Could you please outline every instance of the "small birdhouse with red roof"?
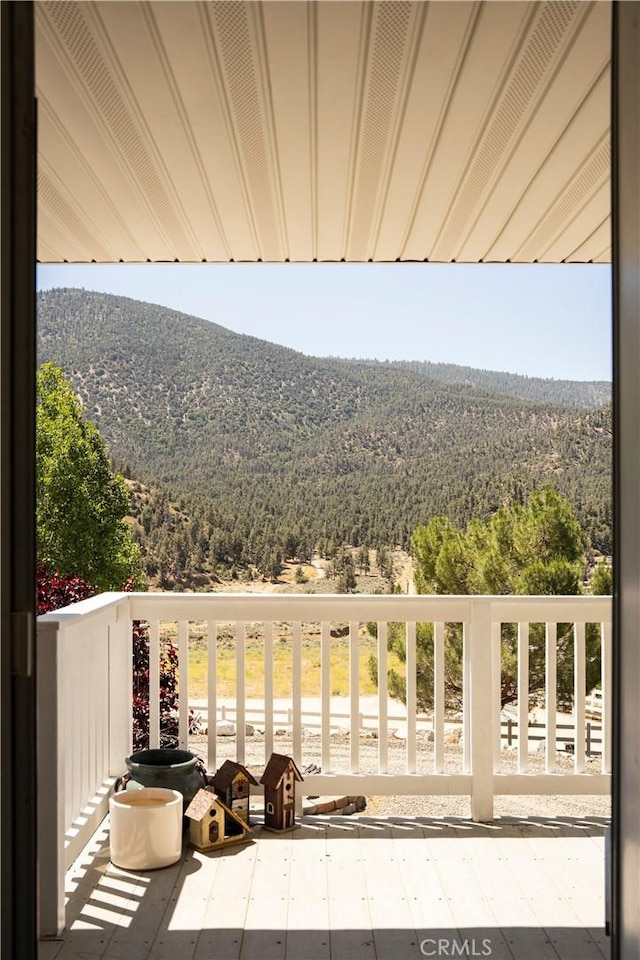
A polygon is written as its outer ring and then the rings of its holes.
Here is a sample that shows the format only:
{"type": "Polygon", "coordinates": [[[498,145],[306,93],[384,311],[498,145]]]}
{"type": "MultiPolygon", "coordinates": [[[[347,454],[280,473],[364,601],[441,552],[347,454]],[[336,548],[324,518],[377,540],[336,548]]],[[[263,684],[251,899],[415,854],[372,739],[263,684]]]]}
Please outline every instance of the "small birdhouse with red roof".
{"type": "Polygon", "coordinates": [[[266,829],[276,832],[288,831],[295,828],[295,781],[303,782],[303,778],[293,759],[287,756],[273,753],[270,758],[262,776],[260,782],[264,787],[264,825],[266,829]]]}
{"type": "MultiPolygon", "coordinates": [[[[249,821],[249,804],[250,784],[257,786],[257,781],[249,771],[240,763],[227,759],[211,780],[210,785],[217,795],[234,814],[248,825],[249,821]]],[[[242,832],[234,820],[230,820],[227,824],[227,833],[232,834],[242,832]]]]}
{"type": "Polygon", "coordinates": [[[251,827],[233,812],[213,791],[210,787],[199,789],[184,813],[190,821],[190,829],[189,838],[192,845],[197,849],[204,852],[210,852],[232,844],[250,841],[251,827]],[[228,822],[235,822],[236,829],[233,834],[229,834],[227,826],[228,822]]]}

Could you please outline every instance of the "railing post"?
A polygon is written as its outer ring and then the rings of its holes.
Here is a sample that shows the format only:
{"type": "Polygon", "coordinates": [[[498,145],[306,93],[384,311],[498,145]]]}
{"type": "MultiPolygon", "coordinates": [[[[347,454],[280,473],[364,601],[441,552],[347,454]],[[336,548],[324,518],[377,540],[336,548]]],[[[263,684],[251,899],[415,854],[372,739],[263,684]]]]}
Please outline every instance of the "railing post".
{"type": "Polygon", "coordinates": [[[64,737],[58,721],[60,701],[59,648],[62,640],[59,622],[38,622],[37,631],[37,736],[38,774],[38,924],[40,937],[57,937],[65,927],[65,747],[64,737]]]}
{"type": "Polygon", "coordinates": [[[468,727],[471,736],[470,751],[472,779],[471,813],[473,821],[488,821],[493,819],[493,733],[494,712],[491,701],[492,684],[491,667],[491,600],[479,599],[471,602],[470,649],[470,723],[468,727]]]}
{"type": "Polygon", "coordinates": [[[108,626],[109,647],[109,775],[116,777],[122,774],[125,768],[125,759],[132,751],[133,724],[132,709],[132,635],[133,627],[128,603],[117,606],[115,621],[108,626]]]}

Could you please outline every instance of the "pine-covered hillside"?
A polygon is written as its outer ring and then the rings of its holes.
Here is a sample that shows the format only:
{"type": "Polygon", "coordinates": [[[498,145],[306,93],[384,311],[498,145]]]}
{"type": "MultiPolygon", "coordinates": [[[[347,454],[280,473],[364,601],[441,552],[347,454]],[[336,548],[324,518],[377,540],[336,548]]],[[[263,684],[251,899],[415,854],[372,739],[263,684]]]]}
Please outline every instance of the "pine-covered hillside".
{"type": "MultiPolygon", "coordinates": [[[[68,289],[41,292],[38,296],[39,361],[53,360],[70,376],[88,415],[99,426],[117,463],[137,479],[162,483],[202,504],[226,536],[254,554],[289,538],[325,547],[328,543],[407,544],[414,527],[441,512],[462,523],[473,515],[486,516],[506,499],[517,498],[547,482],[569,497],[596,547],[610,553],[611,519],[611,406],[595,406],[606,398],[606,385],[595,391],[593,409],[584,408],[584,385],[562,386],[563,405],[545,403],[483,388],[492,382],[448,382],[425,366],[314,358],[163,307],[99,293],[68,289]]],[[[533,378],[512,379],[513,391],[523,379],[530,396],[533,378]]]]}

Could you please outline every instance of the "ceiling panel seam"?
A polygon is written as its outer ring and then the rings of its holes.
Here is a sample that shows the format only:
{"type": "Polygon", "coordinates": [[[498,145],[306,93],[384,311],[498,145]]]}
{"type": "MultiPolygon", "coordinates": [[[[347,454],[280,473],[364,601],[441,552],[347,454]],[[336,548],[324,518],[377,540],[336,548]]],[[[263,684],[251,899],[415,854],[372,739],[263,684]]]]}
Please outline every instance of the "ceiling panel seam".
{"type": "MultiPolygon", "coordinates": [[[[39,115],[46,115],[48,120],[84,172],[85,176],[95,191],[102,199],[105,205],[110,211],[113,218],[138,254],[143,259],[143,253],[126,220],[99,178],[83,152],[79,150],[76,143],[70,135],[66,126],[53,108],[45,94],[41,90],[37,90],[39,115]]],[[[44,158],[39,152],[38,163],[44,162],[44,158]]]]}
{"type": "MultiPolygon", "coordinates": [[[[533,120],[539,111],[562,66],[562,58],[574,45],[586,21],[591,4],[574,5],[577,18],[571,30],[560,40],[527,105],[514,128],[501,156],[499,162],[486,178],[485,184],[478,196],[474,205],[467,215],[464,234],[458,242],[454,257],[456,259],[472,235],[482,215],[500,183],[501,175],[508,166],[533,120]]],[[[497,108],[500,109],[508,96],[516,78],[514,77],[497,108]]],[[[594,82],[585,96],[581,99],[572,116],[577,112],[596,82],[594,82]]],[[[484,140],[485,145],[492,135],[495,118],[494,112],[494,120],[484,140]]],[[[485,252],[491,249],[497,240],[495,236],[487,247],[485,252]]],[[[461,193],[465,193],[466,181],[462,185],[461,193]]],[[[552,8],[549,3],[542,11],[547,11],[552,8]]],[[[524,56],[520,61],[517,72],[519,72],[524,56]]]]}
{"type": "Polygon", "coordinates": [[[588,219],[593,222],[594,208],[597,216],[601,216],[602,202],[605,197],[609,198],[609,183],[605,180],[600,182],[598,186],[591,190],[579,201],[580,205],[574,207],[571,213],[563,223],[561,227],[535,258],[540,262],[553,262],[557,259],[565,263],[571,254],[573,241],[570,236],[570,232],[576,221],[588,219]],[[558,248],[562,249],[564,245],[564,251],[562,255],[551,252],[558,248]],[[565,239],[569,233],[569,240],[565,239]]]}
{"type": "Polygon", "coordinates": [[[405,121],[409,98],[414,81],[418,54],[423,34],[427,13],[427,3],[417,8],[418,12],[415,17],[412,34],[409,40],[408,64],[401,80],[400,91],[392,118],[388,141],[388,146],[375,208],[372,218],[373,222],[368,246],[369,256],[375,260],[377,250],[385,220],[389,193],[394,172],[399,146],[400,137],[405,121]]]}
{"type": "MultiPolygon", "coordinates": [[[[588,245],[589,243],[604,226],[610,223],[610,215],[608,215],[602,219],[586,238],[585,238],[565,257],[565,261],[569,261],[581,248],[588,245]]],[[[603,249],[606,251],[608,249],[609,245],[603,249]]],[[[600,251],[599,256],[605,251],[600,251]]],[[[590,262],[591,262],[596,258],[592,258],[590,262]]]]}
{"type": "Polygon", "coordinates": [[[255,59],[245,5],[228,0],[221,1],[208,7],[212,12],[221,59],[222,70],[244,174],[247,179],[248,195],[258,233],[261,260],[279,259],[274,254],[279,239],[271,185],[269,181],[267,138],[263,123],[263,115],[256,78],[255,59]]]}
{"type": "Polygon", "coordinates": [[[588,157],[568,180],[544,213],[524,244],[517,250],[514,259],[539,259],[540,255],[537,251],[546,243],[545,251],[573,219],[572,215],[578,202],[583,202],[587,196],[592,195],[600,188],[608,176],[610,167],[610,140],[608,132],[595,146],[588,157]]]}
{"type": "Polygon", "coordinates": [[[512,52],[497,84],[490,104],[479,127],[479,135],[471,147],[466,165],[434,246],[434,254],[440,259],[455,259],[463,245],[460,235],[496,177],[496,167],[504,163],[504,154],[510,155],[509,148],[513,137],[524,124],[525,117],[530,114],[532,104],[540,95],[539,87],[571,24],[571,18],[579,9],[577,2],[558,3],[551,2],[534,6],[529,18],[524,22],[517,42],[513,45],[512,52]]]}
{"type": "MultiPolygon", "coordinates": [[[[433,138],[425,159],[416,191],[414,200],[399,247],[399,259],[405,259],[408,245],[415,226],[417,214],[420,208],[434,157],[440,142],[443,129],[454,95],[459,84],[463,66],[468,56],[471,44],[477,28],[482,4],[482,0],[476,0],[471,13],[447,90],[445,94],[435,128],[433,138]]],[[[429,260],[431,251],[425,250],[423,260],[429,260]]]]}
{"type": "Polygon", "coordinates": [[[209,4],[198,4],[197,9],[204,35],[207,41],[205,45],[207,51],[212,78],[217,90],[221,110],[225,125],[229,145],[234,161],[236,177],[243,198],[245,214],[252,238],[256,259],[260,258],[262,253],[259,232],[250,198],[249,186],[247,182],[232,112],[232,108],[227,95],[227,91],[214,28],[211,19],[211,8],[209,4]]]}
{"type": "Polygon", "coordinates": [[[287,220],[283,196],[282,175],[277,135],[274,117],[273,95],[266,44],[266,36],[262,6],[254,3],[250,8],[255,20],[255,29],[259,71],[261,82],[257,88],[264,90],[264,110],[268,135],[266,139],[266,146],[271,156],[271,161],[275,191],[275,203],[278,213],[275,217],[275,224],[279,237],[280,245],[285,254],[285,259],[290,259],[291,255],[288,235],[287,220]]]}
{"type": "Polygon", "coordinates": [[[375,26],[368,64],[362,122],[360,130],[348,254],[350,259],[367,260],[370,256],[369,246],[375,211],[382,183],[386,159],[393,130],[394,117],[399,101],[414,6],[409,2],[386,0],[376,6],[375,26]]]}
{"type": "MultiPolygon", "coordinates": [[[[64,256],[56,250],[51,243],[39,237],[38,240],[38,251],[37,264],[58,263],[64,262],[64,256]]],[[[39,216],[39,220],[42,221],[42,215],[40,212],[39,216]]]]}
{"type": "Polygon", "coordinates": [[[552,159],[562,142],[578,119],[582,110],[590,97],[601,81],[606,78],[609,68],[609,61],[607,61],[600,72],[595,78],[592,84],[577,104],[576,108],[568,118],[566,123],[546,152],[541,158],[537,166],[530,176],[528,181],[523,181],[521,189],[508,214],[503,220],[501,225],[484,254],[483,260],[496,245],[500,243],[504,233],[509,227],[518,211],[520,205],[531,186],[540,175],[546,166],[552,159]]]}
{"type": "Polygon", "coordinates": [[[362,108],[367,77],[367,72],[373,15],[373,4],[361,2],[361,28],[358,46],[358,62],[356,72],[358,80],[353,106],[353,117],[351,127],[351,139],[349,153],[349,174],[344,209],[343,237],[340,260],[348,259],[355,192],[355,185],[362,120],[362,108]]]}
{"type": "Polygon", "coordinates": [[[40,161],[37,175],[38,197],[56,218],[60,228],[66,232],[71,240],[82,245],[89,254],[89,258],[109,260],[117,256],[103,236],[96,245],[96,239],[101,236],[95,225],[78,205],[48,166],[45,161],[40,161]],[[91,256],[92,247],[98,256],[91,256]]]}
{"type": "MultiPolygon", "coordinates": [[[[456,207],[463,187],[472,173],[474,166],[477,162],[478,152],[487,136],[487,126],[504,96],[505,85],[513,74],[514,68],[521,58],[521,52],[529,40],[532,26],[538,15],[538,4],[533,0],[527,0],[528,12],[519,25],[516,40],[508,51],[508,55],[497,77],[490,97],[481,116],[475,123],[475,134],[470,143],[454,189],[450,196],[446,210],[441,218],[438,230],[433,240],[431,256],[438,262],[447,262],[452,258],[451,253],[447,251],[445,242],[451,230],[451,220],[455,215],[456,207]]],[[[482,3],[476,26],[476,32],[482,21],[482,17],[489,15],[486,3],[482,3]]]]}
{"type": "MultiPolygon", "coordinates": [[[[163,72],[173,100],[174,106],[195,165],[217,231],[228,258],[231,259],[231,251],[214,197],[211,185],[199,147],[173,70],[151,4],[143,4],[140,9],[157,53],[158,61],[163,72]]],[[[203,247],[194,236],[194,246],[199,249],[200,259],[206,259],[203,247]]],[[[174,193],[179,194],[174,184],[174,193]]]]}
{"type": "Polygon", "coordinates": [[[318,259],[319,239],[318,206],[318,52],[317,48],[319,35],[318,28],[317,3],[306,3],[307,21],[307,50],[309,74],[309,107],[310,129],[310,144],[309,155],[310,161],[311,207],[310,212],[311,222],[312,256],[314,261],[318,259]]]}
{"type": "Polygon", "coordinates": [[[186,251],[193,243],[194,239],[190,225],[177,197],[170,198],[172,183],[157,145],[127,78],[95,1],[81,7],[88,40],[94,51],[94,66],[91,72],[87,61],[82,65],[79,56],[74,60],[94,98],[94,113],[103,119],[114,141],[139,187],[146,206],[150,208],[160,232],[167,240],[169,247],[173,247],[173,258],[180,259],[180,246],[186,251]],[[191,244],[186,237],[191,232],[191,244]]]}
{"type": "MultiPolygon", "coordinates": [[[[95,11],[94,33],[100,37],[103,50],[108,53],[112,68],[111,75],[118,75],[118,86],[129,114],[140,136],[141,143],[145,148],[155,170],[159,170],[162,175],[159,179],[166,196],[165,208],[169,216],[176,224],[181,232],[186,249],[190,249],[189,257],[191,260],[202,259],[202,249],[189,217],[183,205],[181,195],[177,189],[164,160],[163,153],[159,147],[144,111],[141,107],[124,70],[107,28],[96,6],[102,0],[93,0],[92,5],[95,11]]],[[[155,37],[145,16],[148,4],[143,2],[138,7],[143,22],[154,50],[156,61],[161,68],[160,52],[155,42],[155,37]]],[[[178,248],[176,248],[176,259],[182,259],[178,248]]]]}
{"type": "MultiPolygon", "coordinates": [[[[85,104],[88,112],[97,128],[102,130],[102,135],[105,145],[122,171],[125,178],[135,185],[143,206],[147,208],[150,217],[167,246],[176,249],[166,230],[145,181],[149,173],[143,175],[138,165],[132,165],[126,137],[124,143],[114,127],[113,102],[111,111],[104,112],[96,83],[105,79],[107,86],[111,85],[111,100],[120,102],[120,110],[116,110],[121,121],[124,113],[127,137],[131,136],[140,143],[142,152],[147,153],[131,118],[127,112],[115,82],[102,57],[83,14],[90,10],[90,3],[80,12],[78,4],[66,4],[56,0],[51,2],[37,5],[40,27],[47,32],[53,49],[58,51],[57,57],[60,68],[64,70],[76,93],[85,104]],[[80,55],[84,55],[84,70],[78,59],[80,55]],[[84,54],[79,47],[80,40],[84,41],[84,54]],[[67,33],[66,43],[61,33],[65,28],[67,33]],[[50,17],[52,25],[47,22],[50,17]]],[[[151,177],[160,194],[164,193],[160,179],[148,158],[151,169],[151,177]]]]}

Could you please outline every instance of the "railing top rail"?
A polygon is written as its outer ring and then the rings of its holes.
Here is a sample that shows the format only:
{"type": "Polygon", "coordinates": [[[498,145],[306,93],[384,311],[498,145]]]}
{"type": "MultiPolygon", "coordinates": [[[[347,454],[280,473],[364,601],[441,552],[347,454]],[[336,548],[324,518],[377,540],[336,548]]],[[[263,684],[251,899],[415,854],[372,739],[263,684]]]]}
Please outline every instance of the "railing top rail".
{"type": "Polygon", "coordinates": [[[523,596],[508,595],[499,597],[483,598],[491,601],[492,617],[493,621],[508,622],[526,621],[531,622],[544,622],[552,619],[558,622],[609,622],[612,617],[612,598],[607,596],[578,595],[574,596],[523,596]],[[551,610],[554,617],[548,616],[551,610]]]}
{"type": "Polygon", "coordinates": [[[452,622],[469,620],[471,611],[470,598],[462,596],[450,597],[414,595],[343,595],[223,593],[201,594],[131,594],[132,618],[165,616],[169,619],[187,617],[193,619],[247,620],[353,621],[376,620],[443,620],[452,622]]]}
{"type": "Polygon", "coordinates": [[[71,625],[78,620],[105,613],[110,608],[116,609],[126,607],[128,612],[130,594],[125,592],[104,592],[89,598],[48,613],[40,615],[37,619],[37,623],[57,623],[61,625],[71,625]]]}
{"type": "Polygon", "coordinates": [[[107,592],[40,616],[38,622],[70,625],[77,620],[105,612],[111,607],[126,607],[130,619],[161,618],[171,619],[266,620],[338,621],[375,620],[467,622],[471,619],[473,605],[489,605],[493,622],[513,622],[517,621],[542,622],[549,620],[573,622],[597,622],[611,620],[611,598],[600,596],[468,596],[446,595],[375,595],[215,593],[141,593],[107,592]]]}
{"type": "Polygon", "coordinates": [[[132,619],[163,616],[168,619],[271,620],[379,620],[464,622],[471,619],[472,604],[490,605],[492,620],[503,622],[526,620],[533,622],[552,620],[591,622],[605,621],[611,619],[611,598],[598,596],[467,596],[445,595],[343,595],[224,593],[197,594],[189,593],[129,593],[132,619]]]}

